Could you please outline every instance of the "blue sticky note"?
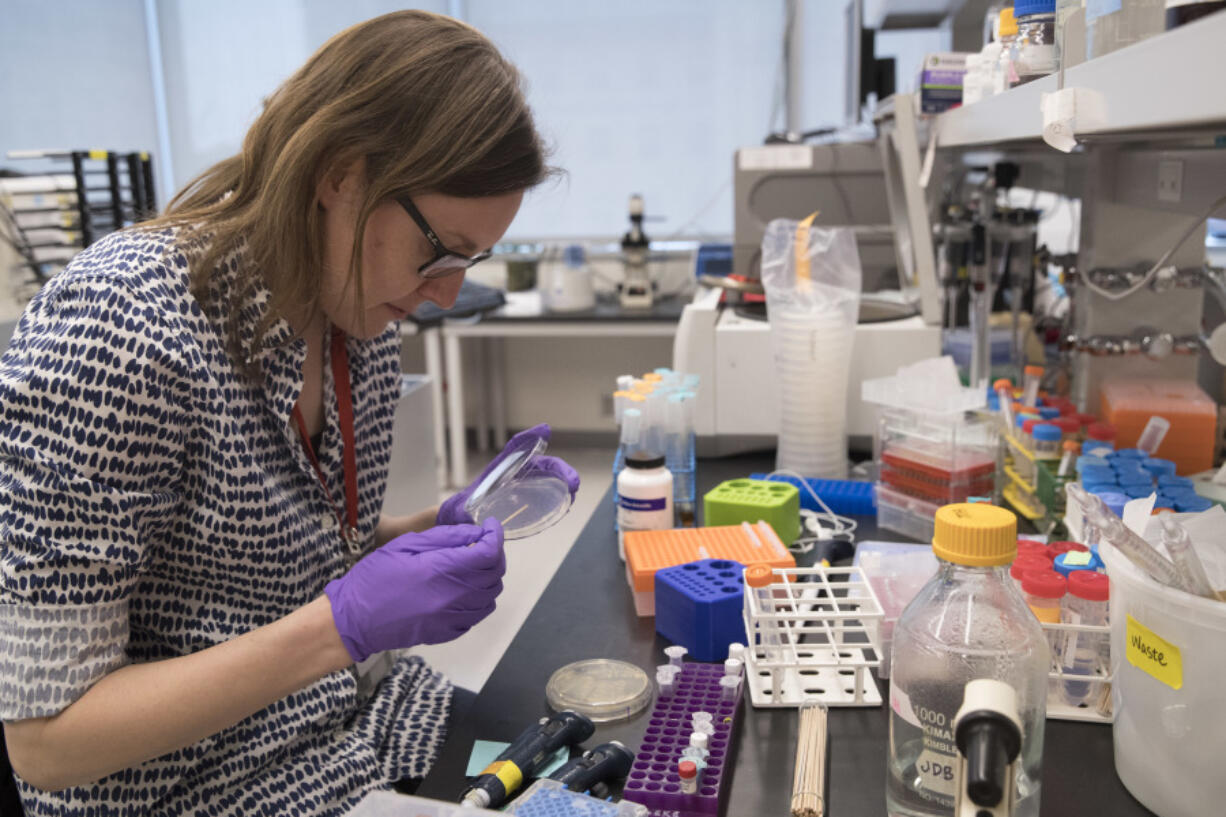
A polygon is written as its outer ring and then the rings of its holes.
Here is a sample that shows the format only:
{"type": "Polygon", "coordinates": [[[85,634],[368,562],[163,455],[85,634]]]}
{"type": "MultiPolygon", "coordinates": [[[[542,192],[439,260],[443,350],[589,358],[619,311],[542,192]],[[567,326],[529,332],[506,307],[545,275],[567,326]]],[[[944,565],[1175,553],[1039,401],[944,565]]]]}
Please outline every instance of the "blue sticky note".
{"type": "MultiPolygon", "coordinates": [[[[466,769],[466,776],[473,777],[481,774],[510,744],[505,742],[493,741],[475,740],[466,769]]],[[[538,777],[547,777],[554,771],[566,763],[570,758],[570,748],[565,746],[558,749],[539,772],[538,777]]]]}

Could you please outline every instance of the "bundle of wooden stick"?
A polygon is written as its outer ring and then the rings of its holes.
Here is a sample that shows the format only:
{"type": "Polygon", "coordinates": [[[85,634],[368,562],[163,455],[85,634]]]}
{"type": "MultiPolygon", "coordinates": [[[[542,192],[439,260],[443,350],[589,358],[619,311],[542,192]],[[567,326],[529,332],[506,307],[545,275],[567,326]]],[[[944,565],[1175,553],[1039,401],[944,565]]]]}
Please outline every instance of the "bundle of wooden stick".
{"type": "Polygon", "coordinates": [[[792,817],[824,817],[824,795],[827,734],[827,707],[819,702],[808,701],[801,705],[791,808],[792,817]]]}

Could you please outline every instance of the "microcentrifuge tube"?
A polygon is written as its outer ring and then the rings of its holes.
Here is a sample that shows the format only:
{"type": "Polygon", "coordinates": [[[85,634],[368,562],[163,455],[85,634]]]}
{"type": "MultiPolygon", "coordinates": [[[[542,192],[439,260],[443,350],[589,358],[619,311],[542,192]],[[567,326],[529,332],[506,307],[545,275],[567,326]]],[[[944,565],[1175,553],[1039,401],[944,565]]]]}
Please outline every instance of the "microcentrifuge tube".
{"type": "Polygon", "coordinates": [[[721,692],[721,700],[735,700],[740,686],[740,677],[723,676],[720,680],[721,692]]]}
{"type": "Polygon", "coordinates": [[[700,749],[706,750],[708,749],[709,741],[708,735],[702,732],[695,731],[690,734],[689,745],[700,749]]]}
{"type": "Polygon", "coordinates": [[[744,657],[745,645],[738,642],[729,643],[728,650],[728,658],[734,658],[742,661],[743,663],[744,657]]]}
{"type": "Polygon", "coordinates": [[[729,658],[724,663],[724,672],[725,676],[730,676],[739,678],[741,674],[743,665],[741,660],[734,658],[729,658]]]}
{"type": "Polygon", "coordinates": [[[656,679],[660,698],[671,698],[675,690],[675,675],[668,673],[658,673],[656,679]]]}
{"type": "Polygon", "coordinates": [[[709,722],[713,721],[713,713],[702,711],[696,711],[692,713],[692,721],[696,723],[703,721],[709,722]]]}
{"type": "Polygon", "coordinates": [[[684,646],[675,645],[664,648],[664,653],[668,656],[670,665],[679,667],[682,665],[684,657],[687,655],[688,651],[684,646]]]}

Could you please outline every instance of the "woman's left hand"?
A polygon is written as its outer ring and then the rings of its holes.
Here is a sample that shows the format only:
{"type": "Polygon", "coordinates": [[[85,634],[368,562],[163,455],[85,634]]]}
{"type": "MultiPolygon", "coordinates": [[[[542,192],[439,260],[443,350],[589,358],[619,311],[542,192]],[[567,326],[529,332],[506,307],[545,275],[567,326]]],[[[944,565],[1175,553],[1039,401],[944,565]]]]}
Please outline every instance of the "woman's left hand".
{"type": "MultiPolygon", "coordinates": [[[[492,460],[481,473],[468,487],[444,501],[438,511],[436,523],[440,525],[472,524],[473,520],[464,507],[476,487],[511,453],[520,449],[530,440],[549,440],[550,428],[548,424],[541,424],[520,432],[511,438],[501,453],[492,460]]],[[[550,456],[538,456],[533,459],[524,473],[552,476],[566,483],[572,502],[578,490],[580,481],[578,473],[562,459],[550,456]]]]}

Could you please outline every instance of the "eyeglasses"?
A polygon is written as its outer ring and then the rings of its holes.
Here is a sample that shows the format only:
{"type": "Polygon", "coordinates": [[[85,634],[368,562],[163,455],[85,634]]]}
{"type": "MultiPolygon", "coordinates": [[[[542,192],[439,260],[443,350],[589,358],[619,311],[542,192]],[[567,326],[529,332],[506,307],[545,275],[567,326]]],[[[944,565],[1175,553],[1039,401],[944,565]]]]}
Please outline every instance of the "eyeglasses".
{"type": "Polygon", "coordinates": [[[418,274],[425,279],[436,279],[460,272],[490,257],[492,253],[487,250],[470,257],[447,249],[408,196],[396,198],[399,203],[419,227],[431,245],[434,251],[434,258],[419,267],[418,274]]]}

